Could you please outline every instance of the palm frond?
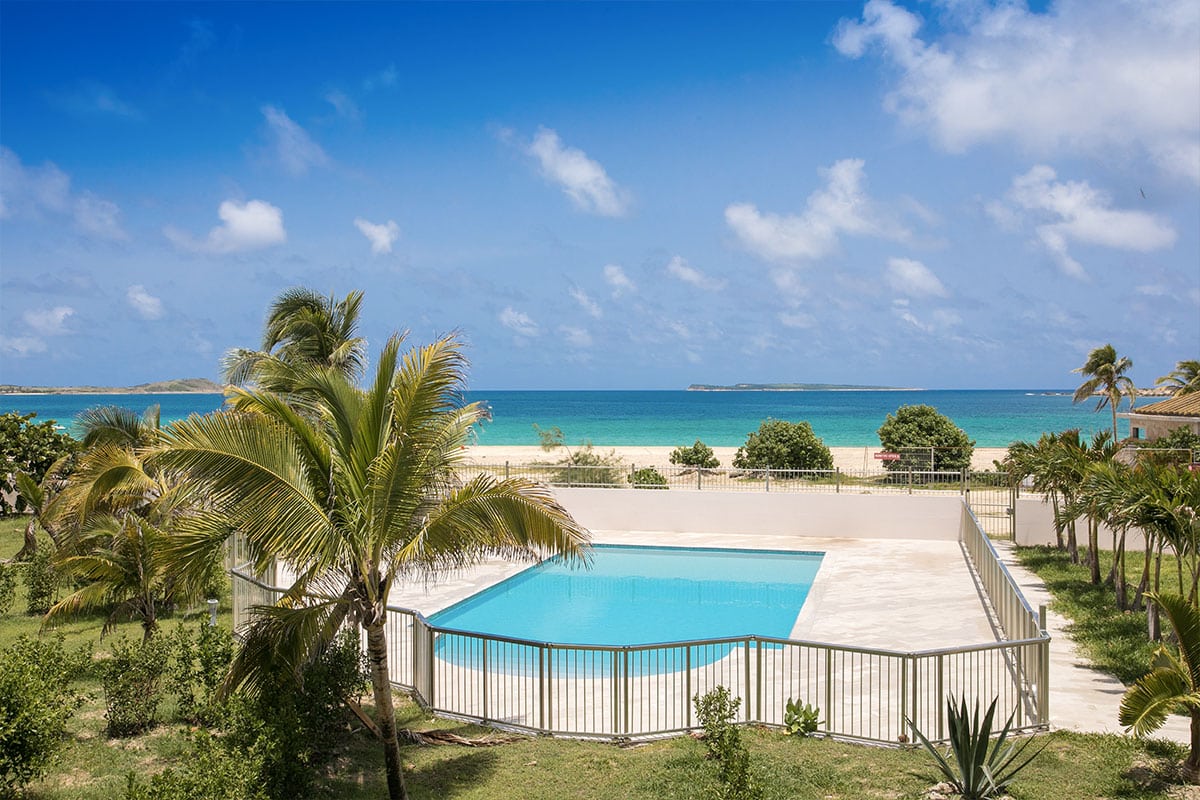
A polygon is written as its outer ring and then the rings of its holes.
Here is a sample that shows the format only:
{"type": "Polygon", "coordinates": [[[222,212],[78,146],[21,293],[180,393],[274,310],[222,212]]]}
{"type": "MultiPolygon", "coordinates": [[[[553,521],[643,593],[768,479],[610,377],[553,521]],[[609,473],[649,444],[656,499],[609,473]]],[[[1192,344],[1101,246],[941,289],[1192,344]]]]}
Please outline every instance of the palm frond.
{"type": "Polygon", "coordinates": [[[1128,728],[1136,735],[1145,735],[1158,729],[1172,712],[1191,694],[1186,673],[1172,669],[1156,669],[1136,681],[1126,692],[1121,701],[1118,719],[1120,724],[1128,728]]]}

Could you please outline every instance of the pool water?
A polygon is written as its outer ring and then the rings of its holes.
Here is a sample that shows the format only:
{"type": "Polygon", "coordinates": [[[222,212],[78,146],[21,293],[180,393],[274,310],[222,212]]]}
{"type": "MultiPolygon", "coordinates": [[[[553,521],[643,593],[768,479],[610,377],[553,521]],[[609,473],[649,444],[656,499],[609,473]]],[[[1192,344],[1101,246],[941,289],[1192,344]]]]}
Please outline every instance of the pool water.
{"type": "Polygon", "coordinates": [[[742,636],[788,637],[819,568],[823,553],[727,549],[594,545],[590,567],[569,566],[554,557],[434,615],[428,620],[436,627],[550,643],[584,645],[635,645],[742,636]]]}

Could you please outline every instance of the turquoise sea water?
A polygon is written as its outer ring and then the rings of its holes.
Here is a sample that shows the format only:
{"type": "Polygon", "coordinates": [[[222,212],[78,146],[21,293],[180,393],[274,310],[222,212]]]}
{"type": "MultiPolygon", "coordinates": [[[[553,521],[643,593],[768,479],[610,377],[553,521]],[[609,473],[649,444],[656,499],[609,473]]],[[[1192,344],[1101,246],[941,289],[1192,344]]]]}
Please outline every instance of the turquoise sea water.
{"type": "MultiPolygon", "coordinates": [[[[834,391],[794,392],[591,391],[472,391],[467,398],[487,403],[494,418],[477,433],[480,445],[537,445],[533,425],[560,427],[571,444],[586,440],[605,445],[677,446],[701,439],[711,446],[737,446],[766,417],[809,421],[817,434],[830,446],[877,446],[876,432],[888,414],[903,404],[930,404],[951,418],[982,447],[1003,447],[1016,440],[1036,440],[1041,433],[1079,427],[1088,435],[1111,425],[1109,411],[1094,413],[1094,401],[1074,406],[1066,390],[1008,390],[834,391]]],[[[58,395],[0,396],[0,411],[37,412],[39,419],[56,419],[69,428],[74,416],[90,406],[116,403],[139,411],[156,402],[161,406],[164,422],[220,408],[221,394],[170,394],[166,395],[58,395]]],[[[1124,420],[1120,422],[1122,436],[1129,432],[1124,420]]]]}
{"type": "Polygon", "coordinates": [[[430,623],[438,627],[544,642],[585,645],[632,645],[753,635],[788,638],[822,560],[822,554],[773,551],[595,545],[590,568],[572,568],[553,558],[430,617],[430,623]]]}

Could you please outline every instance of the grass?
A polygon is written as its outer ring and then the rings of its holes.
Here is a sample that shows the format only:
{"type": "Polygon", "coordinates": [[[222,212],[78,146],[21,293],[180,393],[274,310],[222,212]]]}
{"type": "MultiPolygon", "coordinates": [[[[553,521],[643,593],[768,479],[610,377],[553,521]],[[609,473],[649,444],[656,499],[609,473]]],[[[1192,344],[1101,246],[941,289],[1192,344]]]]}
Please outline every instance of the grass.
{"type": "MultiPolygon", "coordinates": [[[[704,759],[705,745],[685,736],[630,747],[535,737],[490,747],[468,748],[455,746],[403,747],[407,781],[413,798],[569,800],[576,798],[688,799],[710,797],[717,787],[716,764],[704,759]]],[[[765,800],[918,800],[940,779],[929,756],[920,750],[867,747],[826,740],[793,738],[763,728],[745,731],[754,777],[763,788],[765,800]]],[[[1061,800],[1066,797],[1140,800],[1173,797],[1169,784],[1177,778],[1184,751],[1174,744],[1115,736],[1057,732],[1043,737],[1049,744],[1011,789],[1014,800],[1061,800]]],[[[120,740],[106,739],[103,695],[95,674],[85,677],[84,687],[92,695],[68,724],[67,740],[48,777],[30,787],[26,797],[38,800],[97,800],[121,795],[129,771],[145,776],[186,760],[190,747],[186,725],[165,722],[146,735],[120,740]]],[[[319,785],[319,796],[354,800],[387,796],[381,749],[368,735],[350,732],[319,785]]],[[[493,731],[430,717],[402,697],[398,699],[399,725],[415,729],[448,728],[468,737],[489,736],[493,731]]],[[[38,636],[40,619],[25,615],[23,587],[19,587],[16,607],[0,619],[0,648],[22,635],[38,636]]],[[[99,641],[100,615],[75,620],[59,627],[69,646],[91,645],[97,657],[107,649],[107,640],[99,641]]],[[[0,520],[0,556],[10,556],[20,547],[20,520],[0,520]]],[[[114,635],[140,636],[138,623],[126,623],[114,635]]],[[[222,624],[230,624],[227,608],[221,615],[222,624]]],[[[164,719],[173,710],[164,706],[164,719]]]]}
{"type": "MultiPolygon", "coordinates": [[[[1067,630],[1085,657],[1097,668],[1129,685],[1148,672],[1152,654],[1157,646],[1148,640],[1146,611],[1122,611],[1117,608],[1114,589],[1106,584],[1092,585],[1086,564],[1071,564],[1068,554],[1050,546],[1016,548],[1017,555],[1023,565],[1033,571],[1047,586],[1053,596],[1052,608],[1072,621],[1067,630]]],[[[1127,557],[1131,599],[1144,563],[1144,552],[1128,551],[1127,557]]],[[[1163,588],[1174,591],[1176,587],[1176,558],[1164,553],[1161,578],[1163,588]]],[[[1101,574],[1106,576],[1112,564],[1112,551],[1100,550],[1101,574]]]]}

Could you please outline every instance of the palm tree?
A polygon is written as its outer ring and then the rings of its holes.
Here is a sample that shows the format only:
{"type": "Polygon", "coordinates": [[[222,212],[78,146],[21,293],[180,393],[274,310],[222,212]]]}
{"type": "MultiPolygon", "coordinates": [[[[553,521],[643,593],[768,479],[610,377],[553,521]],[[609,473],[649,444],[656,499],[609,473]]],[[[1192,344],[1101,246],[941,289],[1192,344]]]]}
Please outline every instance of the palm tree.
{"type": "Polygon", "coordinates": [[[1170,387],[1172,396],[1180,396],[1200,391],[1200,360],[1183,360],[1177,362],[1175,370],[1157,380],[1155,386],[1170,387]]]}
{"type": "Polygon", "coordinates": [[[1184,764],[1184,776],[1190,783],[1200,783],[1200,611],[1180,595],[1164,593],[1160,595],[1149,594],[1149,599],[1164,612],[1179,645],[1178,655],[1163,645],[1157,650],[1152,663],[1152,670],[1129,688],[1122,699],[1118,721],[1140,736],[1160,728],[1171,712],[1180,709],[1189,714],[1191,738],[1189,755],[1184,764]]]}
{"type": "MultiPolygon", "coordinates": [[[[258,608],[225,684],[227,692],[240,685],[259,688],[282,669],[294,671],[319,652],[345,622],[364,630],[380,737],[384,748],[390,797],[406,798],[391,690],[387,635],[388,595],[397,582],[496,552],[531,557],[559,552],[570,558],[585,558],[589,536],[554,499],[547,488],[522,479],[500,480],[486,474],[461,483],[457,471],[471,426],[486,417],[487,409],[478,403],[462,405],[460,394],[466,362],[459,343],[451,336],[400,355],[401,338],[392,337],[384,347],[369,387],[358,388],[334,366],[300,365],[292,388],[309,398],[303,413],[288,404],[286,397],[260,388],[232,390],[232,410],[186,420],[171,427],[154,462],[188,471],[241,535],[262,567],[275,557],[286,563],[297,577],[284,597],[273,606],[258,608]]],[[[217,533],[177,534],[172,555],[184,564],[203,563],[224,544],[217,533]]]]}
{"type": "Polygon", "coordinates": [[[1112,415],[1112,433],[1113,441],[1119,441],[1117,429],[1117,408],[1122,397],[1129,397],[1131,409],[1136,398],[1136,388],[1131,379],[1124,374],[1134,365],[1128,357],[1119,357],[1110,343],[1091,351],[1084,365],[1071,371],[1083,375],[1086,379],[1074,393],[1073,403],[1081,403],[1100,391],[1100,397],[1096,410],[1098,411],[1109,405],[1112,415]]]}
{"type": "Polygon", "coordinates": [[[289,394],[297,377],[297,369],[303,366],[324,366],[336,370],[352,380],[360,376],[365,366],[365,340],[356,334],[363,294],[355,290],[339,301],[332,296],[324,297],[303,286],[284,290],[274,302],[268,315],[261,347],[258,351],[239,348],[228,351],[223,360],[223,371],[226,382],[239,386],[253,384],[268,391],[289,394]]]}
{"type": "Polygon", "coordinates": [[[1069,460],[1064,465],[1070,472],[1068,478],[1072,483],[1072,501],[1063,510],[1072,521],[1082,516],[1086,518],[1088,530],[1088,562],[1091,584],[1098,585],[1101,581],[1099,559],[1099,527],[1102,517],[1102,509],[1097,494],[1088,490],[1087,478],[1097,466],[1110,462],[1117,451],[1117,446],[1107,430],[1094,434],[1090,446],[1064,448],[1063,455],[1069,460]]]}

